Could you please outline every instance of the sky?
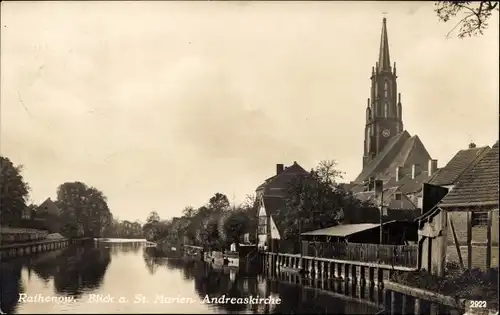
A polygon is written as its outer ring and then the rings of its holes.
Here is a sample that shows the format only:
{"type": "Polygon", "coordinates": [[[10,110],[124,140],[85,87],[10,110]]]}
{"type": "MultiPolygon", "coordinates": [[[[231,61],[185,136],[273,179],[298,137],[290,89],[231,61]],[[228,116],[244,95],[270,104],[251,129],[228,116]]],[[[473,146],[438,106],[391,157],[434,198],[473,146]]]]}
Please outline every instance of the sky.
{"type": "Polygon", "coordinates": [[[91,2],[5,2],[1,4],[1,28],[0,153],[24,167],[23,176],[32,188],[30,200],[38,204],[48,197],[55,198],[57,187],[64,182],[81,181],[104,192],[112,212],[121,219],[144,221],[150,211],[157,211],[163,219],[179,215],[185,206],[202,206],[216,191],[226,194],[231,202],[240,202],[267,178],[275,174],[277,162],[289,165],[296,161],[308,171],[323,159],[335,159],[346,181],[353,180],[361,170],[366,101],[369,96],[371,68],[377,62],[383,13],[387,18],[391,62],[397,62],[398,89],[402,96],[404,126],[412,135],[417,134],[440,167],[444,166],[458,150],[466,148],[471,140],[479,146],[493,144],[498,138],[499,69],[498,13],[483,36],[463,39],[445,37],[455,22],[438,22],[432,2],[188,2],[91,2]]]}

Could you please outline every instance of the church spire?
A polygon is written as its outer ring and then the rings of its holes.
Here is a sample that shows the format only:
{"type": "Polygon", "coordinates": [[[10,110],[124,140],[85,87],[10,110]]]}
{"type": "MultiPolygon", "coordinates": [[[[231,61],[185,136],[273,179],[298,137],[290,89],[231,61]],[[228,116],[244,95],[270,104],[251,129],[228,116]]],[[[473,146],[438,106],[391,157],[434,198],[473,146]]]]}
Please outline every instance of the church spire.
{"type": "Polygon", "coordinates": [[[374,70],[372,67],[371,79],[370,103],[366,110],[366,114],[365,137],[363,162],[365,166],[372,161],[374,157],[380,153],[393,137],[403,131],[402,112],[401,98],[397,88],[396,65],[391,69],[386,20],[384,16],[383,20],[379,57],[374,70]]]}
{"type": "Polygon", "coordinates": [[[390,61],[389,48],[387,30],[386,22],[386,18],[384,16],[383,21],[382,30],[381,34],[381,38],[379,56],[378,66],[380,72],[388,71],[389,73],[391,70],[390,61]]]}

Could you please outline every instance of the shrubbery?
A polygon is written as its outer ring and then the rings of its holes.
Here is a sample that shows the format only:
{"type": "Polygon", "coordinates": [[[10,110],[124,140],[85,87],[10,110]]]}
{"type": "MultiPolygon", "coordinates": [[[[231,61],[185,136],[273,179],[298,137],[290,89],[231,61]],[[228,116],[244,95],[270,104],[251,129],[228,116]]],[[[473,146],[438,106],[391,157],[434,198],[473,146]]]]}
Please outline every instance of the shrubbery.
{"type": "Polygon", "coordinates": [[[498,268],[492,268],[486,271],[482,271],[478,268],[461,272],[458,265],[452,264],[448,264],[445,276],[440,277],[433,275],[426,271],[406,272],[395,272],[391,278],[391,281],[432,291],[459,299],[476,300],[486,300],[489,308],[498,309],[498,268]]]}

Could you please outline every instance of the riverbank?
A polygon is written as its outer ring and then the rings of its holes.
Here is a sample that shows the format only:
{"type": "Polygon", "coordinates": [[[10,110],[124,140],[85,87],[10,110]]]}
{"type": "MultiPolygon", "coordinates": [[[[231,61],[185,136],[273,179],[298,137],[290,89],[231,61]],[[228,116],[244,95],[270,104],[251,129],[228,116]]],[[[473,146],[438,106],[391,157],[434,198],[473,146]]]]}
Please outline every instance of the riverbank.
{"type": "Polygon", "coordinates": [[[466,300],[486,301],[486,308],[493,310],[498,310],[498,268],[493,268],[486,271],[482,271],[478,269],[467,270],[463,272],[456,268],[450,268],[444,276],[440,277],[431,274],[425,271],[401,272],[395,272],[390,279],[393,282],[427,291],[439,295],[450,297],[457,301],[466,300]]]}

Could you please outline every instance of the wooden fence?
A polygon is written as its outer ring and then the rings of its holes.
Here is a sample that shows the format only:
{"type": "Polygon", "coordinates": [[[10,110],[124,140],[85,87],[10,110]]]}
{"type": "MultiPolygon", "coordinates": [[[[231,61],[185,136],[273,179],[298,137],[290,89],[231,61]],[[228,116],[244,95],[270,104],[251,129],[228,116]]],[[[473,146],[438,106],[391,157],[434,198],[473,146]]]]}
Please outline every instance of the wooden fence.
{"type": "Polygon", "coordinates": [[[412,267],[416,267],[418,260],[418,245],[386,245],[359,243],[344,243],[322,242],[314,242],[302,241],[302,248],[300,249],[298,243],[287,240],[275,240],[269,250],[275,252],[295,254],[299,254],[301,249],[303,255],[324,258],[333,258],[343,260],[356,261],[372,263],[378,263],[397,266],[412,267]]]}
{"type": "Polygon", "coordinates": [[[20,228],[0,227],[0,244],[11,244],[16,243],[31,242],[44,239],[48,236],[48,232],[44,230],[40,230],[20,228]]]}

